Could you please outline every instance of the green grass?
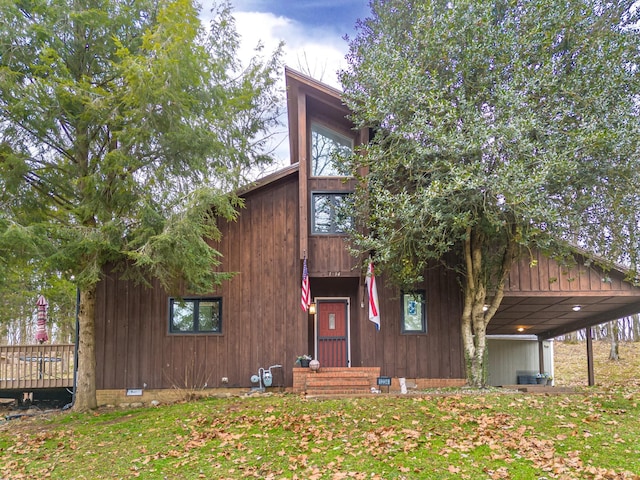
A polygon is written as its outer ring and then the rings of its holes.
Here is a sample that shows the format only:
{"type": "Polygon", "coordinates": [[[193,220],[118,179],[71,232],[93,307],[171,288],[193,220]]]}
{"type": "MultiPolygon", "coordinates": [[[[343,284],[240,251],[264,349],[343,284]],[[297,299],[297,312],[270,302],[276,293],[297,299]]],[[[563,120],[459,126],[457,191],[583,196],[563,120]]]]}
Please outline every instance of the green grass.
{"type": "Polygon", "coordinates": [[[578,394],[549,396],[495,393],[392,397],[383,395],[367,398],[308,400],[295,395],[212,398],[186,403],[129,410],[104,410],[87,414],[62,413],[6,422],[0,428],[0,478],[57,478],[92,479],[139,478],[152,479],[226,478],[305,479],[500,478],[523,479],[552,478],[640,478],[640,391],[639,387],[609,389],[586,389],[578,394]]]}

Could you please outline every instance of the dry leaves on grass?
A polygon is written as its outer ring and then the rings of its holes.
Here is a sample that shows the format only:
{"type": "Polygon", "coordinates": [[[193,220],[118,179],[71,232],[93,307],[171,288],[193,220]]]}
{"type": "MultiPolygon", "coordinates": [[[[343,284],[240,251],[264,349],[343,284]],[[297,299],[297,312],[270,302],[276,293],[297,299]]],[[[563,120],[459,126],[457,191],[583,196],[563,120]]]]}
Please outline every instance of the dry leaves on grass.
{"type": "MultiPolygon", "coordinates": [[[[140,443],[125,453],[127,476],[144,478],[151,471],[177,472],[197,465],[207,478],[328,479],[424,478],[436,466],[444,478],[512,478],[518,467],[532,465],[537,476],[552,479],[639,479],[637,474],[604,468],[590,461],[583,448],[598,431],[615,431],[629,419],[625,409],[605,407],[619,400],[612,393],[594,393],[589,395],[568,397],[508,396],[506,402],[497,402],[496,396],[468,395],[416,398],[378,398],[309,404],[291,396],[272,400],[277,407],[270,405],[268,399],[202,403],[187,414],[173,419],[153,431],[163,435],[161,447],[140,443]],[[553,434],[548,434],[544,424],[553,425],[553,434]],[[531,422],[531,417],[545,422],[531,422]]],[[[36,431],[15,442],[3,458],[8,458],[7,466],[0,467],[0,477],[15,478],[25,472],[26,460],[15,461],[13,456],[23,458],[42,458],[44,445],[56,441],[57,449],[47,451],[59,464],[75,458],[86,458],[101,448],[113,452],[118,445],[109,438],[99,441],[79,440],[77,434],[65,428],[59,431],[36,431]]],[[[599,442],[603,446],[626,446],[624,436],[613,434],[599,442]]],[[[637,394],[629,393],[623,404],[636,412],[637,394]]],[[[108,428],[117,432],[121,426],[110,423],[108,428]]],[[[636,447],[629,445],[629,456],[637,452],[636,447]]],[[[39,476],[45,477],[51,473],[43,468],[39,476]]],[[[196,469],[191,478],[200,478],[196,469]]]]}

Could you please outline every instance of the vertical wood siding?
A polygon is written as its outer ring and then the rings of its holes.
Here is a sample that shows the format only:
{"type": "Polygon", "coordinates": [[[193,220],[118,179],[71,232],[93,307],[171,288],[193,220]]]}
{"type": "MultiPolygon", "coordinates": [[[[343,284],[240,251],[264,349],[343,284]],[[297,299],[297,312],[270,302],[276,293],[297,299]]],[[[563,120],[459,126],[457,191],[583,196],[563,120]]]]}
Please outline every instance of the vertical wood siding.
{"type": "Polygon", "coordinates": [[[534,252],[533,257],[525,257],[521,259],[513,266],[506,284],[505,292],[510,293],[526,292],[531,293],[549,293],[556,292],[564,294],[575,292],[632,292],[636,291],[632,284],[625,282],[623,276],[617,271],[605,272],[600,268],[586,261],[581,257],[576,257],[577,265],[566,267],[559,265],[557,261],[545,256],[539,252],[534,252]]]}
{"type": "MultiPolygon", "coordinates": [[[[119,279],[116,273],[110,271],[99,285],[96,323],[97,359],[97,389],[137,388],[171,388],[234,387],[250,387],[250,378],[259,368],[279,364],[283,365],[284,380],[289,386],[292,382],[292,368],[296,355],[306,351],[308,336],[306,325],[307,317],[299,307],[300,291],[300,270],[296,232],[298,200],[297,173],[251,193],[237,221],[221,225],[223,240],[216,246],[223,255],[221,270],[238,272],[236,276],[221,287],[211,292],[211,296],[221,296],[223,302],[222,335],[169,335],[168,330],[168,295],[156,284],[149,288],[119,279]],[[229,377],[228,385],[222,385],[221,377],[229,377]]],[[[276,380],[282,376],[276,371],[276,380]]]]}
{"type": "MultiPolygon", "coordinates": [[[[380,304],[381,326],[380,332],[375,330],[375,325],[369,321],[367,308],[358,308],[357,327],[360,334],[355,340],[358,344],[357,348],[360,353],[359,363],[363,366],[380,366],[382,375],[411,378],[465,378],[460,326],[461,306],[461,292],[454,273],[440,268],[434,268],[425,272],[425,281],[421,287],[426,291],[427,334],[401,334],[401,312],[400,293],[397,289],[385,284],[383,277],[376,277],[380,304]]],[[[366,300],[364,287],[360,287],[357,305],[366,300]]]]}

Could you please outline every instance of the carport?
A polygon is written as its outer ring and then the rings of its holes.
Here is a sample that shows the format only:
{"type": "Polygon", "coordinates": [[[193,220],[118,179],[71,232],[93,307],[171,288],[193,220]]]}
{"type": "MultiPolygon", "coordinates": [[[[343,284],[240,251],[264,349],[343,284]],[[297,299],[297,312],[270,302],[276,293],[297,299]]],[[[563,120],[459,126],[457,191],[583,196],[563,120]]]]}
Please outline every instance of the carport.
{"type": "Polygon", "coordinates": [[[591,327],[640,312],[640,288],[625,280],[625,273],[619,268],[605,270],[583,257],[577,257],[577,263],[571,267],[563,267],[548,257],[538,254],[532,263],[530,258],[524,259],[514,266],[507,281],[504,298],[499,309],[487,327],[487,335],[536,335],[539,342],[540,371],[545,371],[542,350],[542,341],[586,328],[588,385],[594,385],[593,357],[591,327]]]}

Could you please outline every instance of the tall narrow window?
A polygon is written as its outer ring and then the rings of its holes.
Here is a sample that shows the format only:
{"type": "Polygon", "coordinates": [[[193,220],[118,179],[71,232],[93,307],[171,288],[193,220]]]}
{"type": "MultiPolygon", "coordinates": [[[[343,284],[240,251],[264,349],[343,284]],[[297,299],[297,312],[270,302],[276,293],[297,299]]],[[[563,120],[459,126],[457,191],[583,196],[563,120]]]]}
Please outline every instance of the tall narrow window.
{"type": "Polygon", "coordinates": [[[170,301],[170,323],[169,327],[170,333],[220,333],[222,320],[222,300],[218,298],[172,299],[170,301]]]}
{"type": "Polygon", "coordinates": [[[426,308],[425,295],[424,291],[419,291],[415,292],[402,294],[402,333],[426,333],[427,329],[426,320],[426,308]]]}
{"type": "Polygon", "coordinates": [[[312,233],[317,234],[338,234],[347,232],[351,225],[352,219],[348,212],[349,193],[312,193],[312,233]]]}
{"type": "Polygon", "coordinates": [[[347,172],[343,171],[335,161],[338,156],[350,154],[353,149],[353,140],[335,131],[316,123],[312,123],[311,128],[311,160],[312,158],[311,173],[312,176],[348,176],[347,172]]]}

